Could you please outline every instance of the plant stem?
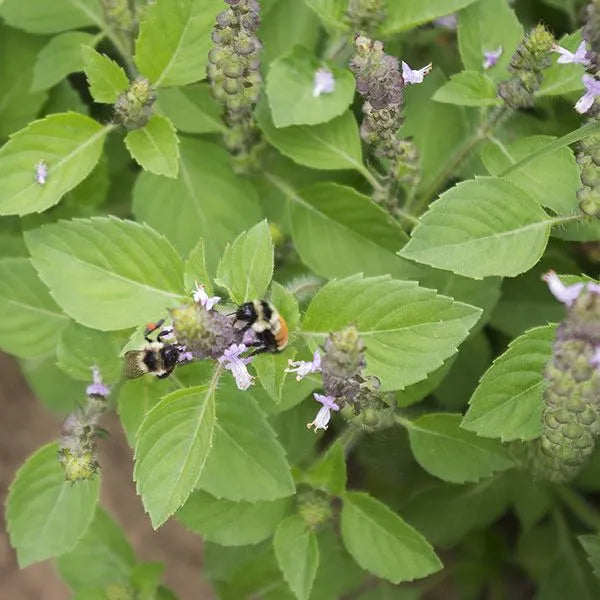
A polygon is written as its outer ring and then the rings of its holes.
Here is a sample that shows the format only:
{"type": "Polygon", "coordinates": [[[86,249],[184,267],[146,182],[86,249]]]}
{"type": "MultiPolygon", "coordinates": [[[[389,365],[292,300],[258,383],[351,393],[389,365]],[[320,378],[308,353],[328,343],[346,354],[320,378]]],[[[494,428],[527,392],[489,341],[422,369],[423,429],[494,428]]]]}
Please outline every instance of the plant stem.
{"type": "Polygon", "coordinates": [[[361,429],[353,425],[348,425],[344,431],[339,435],[336,441],[339,441],[344,451],[345,456],[348,456],[352,448],[361,436],[363,432],[361,429]]]}
{"type": "Polygon", "coordinates": [[[382,185],[373,174],[366,166],[362,165],[362,166],[358,168],[359,172],[364,176],[374,189],[381,193],[385,192],[385,186],[382,185]]]}
{"type": "Polygon", "coordinates": [[[594,531],[600,531],[600,515],[593,506],[588,503],[581,495],[568,486],[563,484],[558,484],[553,487],[554,492],[565,506],[584,524],[594,531]]]}
{"type": "Polygon", "coordinates": [[[399,414],[394,414],[394,421],[408,430],[412,428],[413,426],[413,422],[399,414]]]}

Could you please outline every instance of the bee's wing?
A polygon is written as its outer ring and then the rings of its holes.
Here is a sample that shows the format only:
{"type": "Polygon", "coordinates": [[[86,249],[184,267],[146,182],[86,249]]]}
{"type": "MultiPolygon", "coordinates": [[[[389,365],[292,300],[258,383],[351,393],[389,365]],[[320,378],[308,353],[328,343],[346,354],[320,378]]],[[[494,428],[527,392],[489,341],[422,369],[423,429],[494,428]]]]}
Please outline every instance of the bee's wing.
{"type": "Polygon", "coordinates": [[[125,361],[125,375],[127,378],[134,379],[140,377],[149,371],[143,361],[144,356],[144,352],[135,350],[126,352],[124,357],[125,361]]]}

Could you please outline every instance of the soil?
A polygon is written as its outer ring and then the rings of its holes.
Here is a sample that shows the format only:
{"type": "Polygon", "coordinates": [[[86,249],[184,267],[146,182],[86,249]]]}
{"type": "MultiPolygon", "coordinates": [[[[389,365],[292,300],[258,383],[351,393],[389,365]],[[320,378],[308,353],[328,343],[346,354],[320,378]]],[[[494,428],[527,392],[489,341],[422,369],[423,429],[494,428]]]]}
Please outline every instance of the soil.
{"type": "MultiPolygon", "coordinates": [[[[207,600],[216,598],[207,582],[201,578],[202,556],[202,540],[189,532],[172,519],[157,531],[153,530],[132,482],[132,454],[116,415],[110,414],[102,421],[111,436],[102,443],[99,460],[102,470],[101,504],[122,526],[140,560],[166,563],[165,582],[182,600],[207,600]]],[[[42,445],[56,438],[60,429],[62,419],[50,413],[36,400],[19,371],[18,365],[11,357],[0,353],[0,509],[2,513],[8,488],[17,470],[29,455],[42,445]]],[[[0,532],[0,599],[15,600],[68,600],[72,594],[55,572],[52,561],[47,561],[19,570],[14,552],[9,543],[2,514],[0,532]]]]}

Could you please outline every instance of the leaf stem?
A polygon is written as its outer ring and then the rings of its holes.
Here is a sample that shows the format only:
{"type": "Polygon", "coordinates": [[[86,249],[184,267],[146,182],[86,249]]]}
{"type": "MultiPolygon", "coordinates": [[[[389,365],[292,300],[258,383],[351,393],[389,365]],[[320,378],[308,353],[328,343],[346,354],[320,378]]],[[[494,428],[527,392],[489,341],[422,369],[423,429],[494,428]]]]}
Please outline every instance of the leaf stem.
{"type": "Polygon", "coordinates": [[[363,431],[360,428],[353,425],[349,425],[342,432],[338,437],[336,441],[339,441],[342,447],[345,456],[349,456],[348,455],[355,444],[362,435],[363,431]]]}
{"type": "Polygon", "coordinates": [[[395,422],[403,427],[408,430],[412,428],[413,426],[413,422],[399,414],[395,413],[397,414],[394,414],[394,420],[395,422]]]}
{"type": "Polygon", "coordinates": [[[553,488],[555,493],[564,505],[567,508],[584,524],[594,531],[600,531],[600,513],[579,494],[570,487],[563,484],[556,484],[553,488]]]}
{"type": "Polygon", "coordinates": [[[364,176],[373,188],[375,190],[381,193],[385,192],[385,186],[382,185],[373,174],[366,166],[362,165],[357,170],[364,176]]]}

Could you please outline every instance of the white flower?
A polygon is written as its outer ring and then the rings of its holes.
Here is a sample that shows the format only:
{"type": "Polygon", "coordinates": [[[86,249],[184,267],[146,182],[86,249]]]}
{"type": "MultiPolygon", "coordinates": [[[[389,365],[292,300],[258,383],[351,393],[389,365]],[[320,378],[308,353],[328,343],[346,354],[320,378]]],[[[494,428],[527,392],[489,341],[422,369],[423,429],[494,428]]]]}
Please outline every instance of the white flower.
{"type": "Polygon", "coordinates": [[[307,424],[307,428],[314,427],[315,434],[320,429],[326,430],[330,419],[330,410],[339,411],[340,407],[335,402],[335,397],[323,395],[316,393],[312,394],[317,401],[324,405],[319,410],[315,418],[312,422],[307,424]]]}
{"type": "Polygon", "coordinates": [[[233,344],[225,350],[222,356],[218,358],[219,363],[223,364],[225,368],[231,371],[236,381],[238,389],[242,390],[246,390],[253,384],[254,378],[248,371],[246,365],[251,362],[252,357],[240,357],[240,354],[248,349],[244,344],[233,344]]]}
{"type": "Polygon", "coordinates": [[[38,184],[43,186],[46,182],[48,174],[48,167],[46,163],[42,160],[35,166],[35,178],[38,184]]]}
{"type": "Polygon", "coordinates": [[[106,398],[110,394],[110,390],[107,386],[103,384],[101,376],[99,371],[97,367],[92,368],[93,383],[86,388],[86,394],[89,396],[100,396],[106,398]]]}
{"type": "Polygon", "coordinates": [[[587,57],[586,41],[582,41],[574,53],[561,46],[556,44],[552,47],[552,51],[561,54],[557,60],[557,63],[562,64],[569,64],[569,63],[585,65],[586,66],[591,63],[587,57]]]}
{"type": "Polygon", "coordinates": [[[325,68],[319,68],[314,75],[313,97],[318,97],[322,94],[331,93],[335,91],[335,80],[331,71],[325,68]]]}
{"type": "Polygon", "coordinates": [[[575,106],[575,110],[581,114],[588,112],[594,103],[596,97],[600,96],[600,81],[594,77],[584,73],[582,80],[586,89],[586,93],[579,99],[575,106]]]}
{"type": "Polygon", "coordinates": [[[199,285],[196,281],[196,286],[194,290],[192,295],[195,302],[200,304],[208,311],[212,309],[220,300],[220,297],[209,297],[204,289],[204,285],[199,285]]]}
{"type": "Polygon", "coordinates": [[[555,272],[551,270],[544,274],[542,278],[548,285],[551,292],[560,302],[564,303],[567,307],[571,307],[575,302],[584,289],[586,289],[591,292],[600,294],[600,285],[592,282],[587,283],[581,282],[576,283],[569,286],[564,285],[555,272]]]}
{"type": "Polygon", "coordinates": [[[421,69],[419,70],[413,70],[406,62],[402,61],[402,74],[405,84],[415,84],[422,83],[426,75],[430,72],[432,68],[432,64],[430,63],[421,69]]]}
{"type": "Polygon", "coordinates": [[[496,65],[499,59],[503,52],[503,47],[499,46],[496,50],[488,51],[484,51],[484,60],[482,64],[483,68],[487,70],[496,65]]]}
{"type": "Polygon", "coordinates": [[[315,350],[312,362],[302,361],[296,361],[288,360],[288,368],[284,369],[286,373],[297,373],[296,380],[299,381],[303,379],[307,375],[321,371],[321,359],[319,350],[315,350]]]}

